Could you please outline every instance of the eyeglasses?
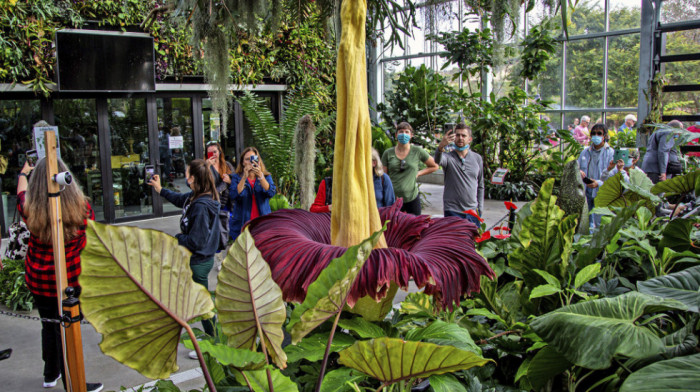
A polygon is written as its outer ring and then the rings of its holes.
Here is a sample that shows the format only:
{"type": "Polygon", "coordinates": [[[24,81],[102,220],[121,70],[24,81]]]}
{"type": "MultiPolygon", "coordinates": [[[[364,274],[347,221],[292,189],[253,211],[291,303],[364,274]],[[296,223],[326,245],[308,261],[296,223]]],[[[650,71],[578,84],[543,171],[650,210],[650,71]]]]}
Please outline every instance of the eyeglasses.
{"type": "Polygon", "coordinates": [[[401,160],[400,162],[400,166],[399,167],[400,171],[404,171],[406,168],[406,162],[405,160],[401,160]]]}

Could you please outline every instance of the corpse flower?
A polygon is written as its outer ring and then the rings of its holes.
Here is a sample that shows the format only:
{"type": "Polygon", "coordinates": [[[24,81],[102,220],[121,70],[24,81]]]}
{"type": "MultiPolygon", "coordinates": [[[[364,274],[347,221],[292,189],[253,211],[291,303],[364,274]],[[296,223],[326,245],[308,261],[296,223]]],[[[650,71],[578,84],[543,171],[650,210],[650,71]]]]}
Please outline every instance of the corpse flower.
{"type": "MultiPolygon", "coordinates": [[[[381,221],[389,221],[385,235],[387,248],[374,249],[355,282],[347,304],[352,307],[360,297],[368,296],[378,301],[385,296],[392,281],[405,289],[412,278],[418,287],[425,287],[425,293],[433,295],[441,306],[450,309],[459,302],[462,295],[479,291],[480,275],[495,276],[488,263],[475,250],[475,238],[478,234],[476,226],[466,220],[457,217],[433,218],[426,216],[416,216],[400,212],[402,200],[392,206],[378,209],[381,221]]],[[[331,260],[343,254],[346,248],[330,244],[330,213],[316,214],[301,210],[281,210],[249,222],[248,226],[263,257],[271,267],[272,277],[281,288],[286,301],[302,302],[305,297],[307,289],[331,260]]]]}

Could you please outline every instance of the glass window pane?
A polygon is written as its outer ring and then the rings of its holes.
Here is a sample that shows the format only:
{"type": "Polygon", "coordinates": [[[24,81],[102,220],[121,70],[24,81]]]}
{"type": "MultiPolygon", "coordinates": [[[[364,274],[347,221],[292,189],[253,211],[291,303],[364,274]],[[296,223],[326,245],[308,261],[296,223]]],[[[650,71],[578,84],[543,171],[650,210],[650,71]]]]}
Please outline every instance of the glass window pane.
{"type": "MultiPolygon", "coordinates": [[[[562,45],[558,44],[555,52],[547,63],[547,69],[539,75],[537,80],[528,82],[528,93],[532,96],[540,95],[541,99],[552,102],[551,107],[555,109],[561,108],[561,93],[561,80],[562,74],[561,70],[562,58],[562,45]]],[[[523,67],[519,67],[518,71],[523,67]]]]}
{"type": "Polygon", "coordinates": [[[453,64],[443,69],[442,68],[447,61],[443,58],[439,56],[435,56],[437,64],[436,67],[436,71],[441,75],[445,77],[449,85],[456,89],[460,88],[459,87],[459,77],[453,79],[454,76],[459,74],[459,70],[457,66],[453,64]]]}
{"type": "Polygon", "coordinates": [[[665,50],[665,54],[667,55],[688,54],[700,52],[700,29],[693,30],[690,30],[664,33],[666,41],[665,50]]]}
{"type": "Polygon", "coordinates": [[[113,186],[115,213],[116,218],[149,214],[153,213],[152,205],[151,188],[144,183],[144,171],[145,165],[150,164],[148,130],[146,112],[146,100],[142,98],[108,99],[108,117],[110,129],[111,145],[111,167],[113,179],[113,186]]]}
{"type": "Polygon", "coordinates": [[[578,40],[569,42],[567,46],[566,73],[566,88],[567,92],[566,101],[566,108],[591,108],[602,107],[603,103],[603,83],[604,38],[578,40]]]}
{"type": "Polygon", "coordinates": [[[405,69],[405,60],[393,60],[395,61],[382,62],[383,70],[383,93],[385,94],[393,90],[394,81],[398,79],[398,74],[405,69]]]}
{"type": "Polygon", "coordinates": [[[6,230],[12,222],[13,214],[15,210],[16,200],[17,178],[19,172],[25,161],[26,151],[34,149],[32,135],[33,124],[41,120],[40,104],[38,100],[0,100],[0,142],[1,155],[8,159],[7,169],[2,176],[2,194],[3,229],[6,230]]]}
{"type": "Polygon", "coordinates": [[[425,53],[430,52],[430,47],[428,43],[425,38],[427,28],[418,26],[408,30],[412,34],[407,37],[406,54],[414,54],[425,53]]]}
{"type": "MultiPolygon", "coordinates": [[[[403,56],[407,53],[399,45],[395,45],[392,47],[382,48],[381,52],[383,57],[385,58],[403,56]]],[[[391,29],[388,27],[385,27],[383,34],[383,42],[388,43],[391,35],[391,29]]],[[[403,33],[399,33],[403,42],[405,48],[405,36],[403,33]]],[[[384,25],[388,26],[388,22],[384,25]]]]}
{"type": "Polygon", "coordinates": [[[663,0],[661,7],[661,23],[668,23],[700,19],[700,4],[695,0],[663,0]]]}
{"type": "Polygon", "coordinates": [[[526,16],[528,29],[529,29],[539,24],[546,19],[551,18],[555,18],[557,29],[561,28],[560,27],[560,16],[554,14],[555,8],[544,5],[543,2],[536,2],[532,10],[528,12],[526,16]]]}
{"type": "Polygon", "coordinates": [[[665,92],[661,95],[663,111],[663,114],[671,116],[680,115],[700,115],[700,92],[695,91],[693,92],[665,92]]]}
{"type": "Polygon", "coordinates": [[[426,67],[430,67],[430,62],[428,58],[424,57],[420,57],[416,58],[413,58],[408,60],[410,66],[418,68],[422,65],[426,65],[426,67]]]}
{"type": "Polygon", "coordinates": [[[59,133],[61,141],[61,156],[82,187],[83,191],[88,198],[95,212],[96,220],[104,221],[104,211],[102,177],[97,121],[96,101],[92,99],[58,99],[53,101],[56,124],[59,128],[59,133]]]}
{"type": "Polygon", "coordinates": [[[570,36],[582,35],[591,33],[604,32],[605,30],[605,0],[590,0],[588,1],[579,1],[578,3],[573,9],[571,16],[571,23],[568,30],[570,36]]]}
{"type": "MultiPolygon", "coordinates": [[[[161,165],[161,180],[168,188],[180,193],[189,192],[185,182],[185,173],[186,167],[194,158],[194,144],[192,124],[191,98],[157,98],[156,102],[159,128],[159,153],[161,165]]],[[[163,208],[164,212],[181,210],[163,198],[163,208]]]]}
{"type": "Polygon", "coordinates": [[[639,28],[641,24],[641,0],[610,0],[609,25],[609,31],[623,30],[626,29],[639,28]]]}
{"type": "Polygon", "coordinates": [[[638,95],[639,65],[639,58],[640,36],[638,34],[609,37],[608,58],[607,95],[607,107],[637,107],[638,95]]]}
{"type": "Polygon", "coordinates": [[[667,63],[661,67],[665,69],[665,76],[668,81],[668,85],[691,84],[700,84],[700,75],[697,70],[700,70],[700,60],[693,61],[690,61],[667,63]]]}

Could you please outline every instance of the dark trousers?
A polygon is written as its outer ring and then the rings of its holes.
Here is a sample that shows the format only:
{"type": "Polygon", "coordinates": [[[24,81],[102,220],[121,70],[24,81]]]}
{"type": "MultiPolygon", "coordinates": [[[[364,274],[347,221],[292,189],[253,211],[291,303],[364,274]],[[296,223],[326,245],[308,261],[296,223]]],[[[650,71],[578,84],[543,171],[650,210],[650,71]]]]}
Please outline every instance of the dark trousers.
{"type": "MultiPolygon", "coordinates": [[[[65,377],[63,363],[63,357],[62,342],[60,328],[60,324],[41,321],[42,329],[41,333],[42,339],[42,358],[44,362],[44,369],[43,373],[45,380],[55,380],[61,373],[63,385],[65,390],[65,377]]],[[[35,305],[41,318],[54,319],[59,319],[58,299],[34,294],[35,305]]]]}
{"type": "MultiPolygon", "coordinates": [[[[190,265],[193,275],[194,282],[203,285],[208,291],[208,275],[212,268],[214,264],[214,259],[212,258],[208,260],[201,263],[195,264],[190,265]]],[[[204,332],[210,336],[215,336],[214,326],[213,319],[204,319],[201,321],[204,332]]]]}
{"type": "Polygon", "coordinates": [[[409,202],[404,201],[403,205],[402,206],[401,211],[407,213],[412,214],[417,216],[421,215],[421,210],[420,195],[413,200],[409,202]]]}
{"type": "Polygon", "coordinates": [[[469,214],[464,213],[460,212],[444,210],[444,216],[446,217],[453,216],[460,217],[464,219],[466,219],[473,223],[479,228],[481,227],[481,222],[475,217],[469,214]]]}

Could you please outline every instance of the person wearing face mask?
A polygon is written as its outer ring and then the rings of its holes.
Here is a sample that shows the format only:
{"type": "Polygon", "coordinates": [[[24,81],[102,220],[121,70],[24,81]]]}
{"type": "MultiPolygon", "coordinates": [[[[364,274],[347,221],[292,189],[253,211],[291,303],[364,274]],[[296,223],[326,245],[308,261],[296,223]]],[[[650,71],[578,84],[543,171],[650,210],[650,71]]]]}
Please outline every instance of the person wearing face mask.
{"type": "Polygon", "coordinates": [[[618,173],[621,173],[624,181],[628,183],[630,182],[629,178],[630,174],[634,171],[644,174],[644,171],[638,167],[636,165],[639,160],[640,155],[638,149],[629,149],[629,156],[625,162],[621,158],[616,162],[610,162],[608,166],[607,170],[605,170],[602,177],[603,181],[604,181],[618,173]]]}
{"type": "Polygon", "coordinates": [[[483,159],[479,154],[469,149],[472,140],[471,129],[464,124],[458,124],[454,131],[449,131],[438,145],[434,158],[443,168],[445,174],[443,200],[444,216],[456,216],[469,220],[479,227],[480,223],[477,218],[463,212],[469,210],[475,210],[480,216],[483,209],[484,195],[483,159]],[[455,148],[449,152],[444,151],[450,143],[454,143],[455,148]]]}
{"type": "MultiPolygon", "coordinates": [[[[586,186],[586,195],[589,211],[593,210],[594,204],[594,200],[598,192],[599,187],[603,185],[604,177],[602,176],[612,162],[614,165],[614,149],[606,143],[607,133],[607,129],[605,125],[601,123],[597,123],[590,129],[591,141],[590,145],[583,150],[578,159],[581,175],[586,186]]],[[[591,229],[600,226],[600,215],[596,214],[591,214],[590,223],[591,229]]]]}
{"type": "Polygon", "coordinates": [[[413,130],[410,124],[406,122],[402,122],[397,125],[396,138],[398,142],[397,146],[385,150],[382,156],[381,160],[383,167],[383,171],[388,174],[394,187],[395,198],[403,197],[403,204],[401,211],[417,215],[421,215],[421,208],[417,182],[418,177],[428,174],[438,170],[438,166],[430,155],[423,148],[411,144],[410,141],[412,136],[413,130]],[[421,170],[417,169],[422,161],[427,167],[421,170]]]}
{"type": "Polygon", "coordinates": [[[682,173],[678,152],[675,145],[680,133],[682,127],[682,123],[676,119],[667,124],[668,127],[662,128],[655,131],[648,140],[647,149],[642,162],[642,169],[654,184],[682,173]]]}
{"type": "Polygon", "coordinates": [[[245,223],[257,217],[266,215],[271,212],[269,201],[276,193],[276,188],[270,174],[266,169],[257,149],[253,147],[247,147],[241,154],[236,170],[232,177],[231,185],[229,189],[230,197],[234,205],[230,226],[230,235],[235,241],[245,223]]]}

